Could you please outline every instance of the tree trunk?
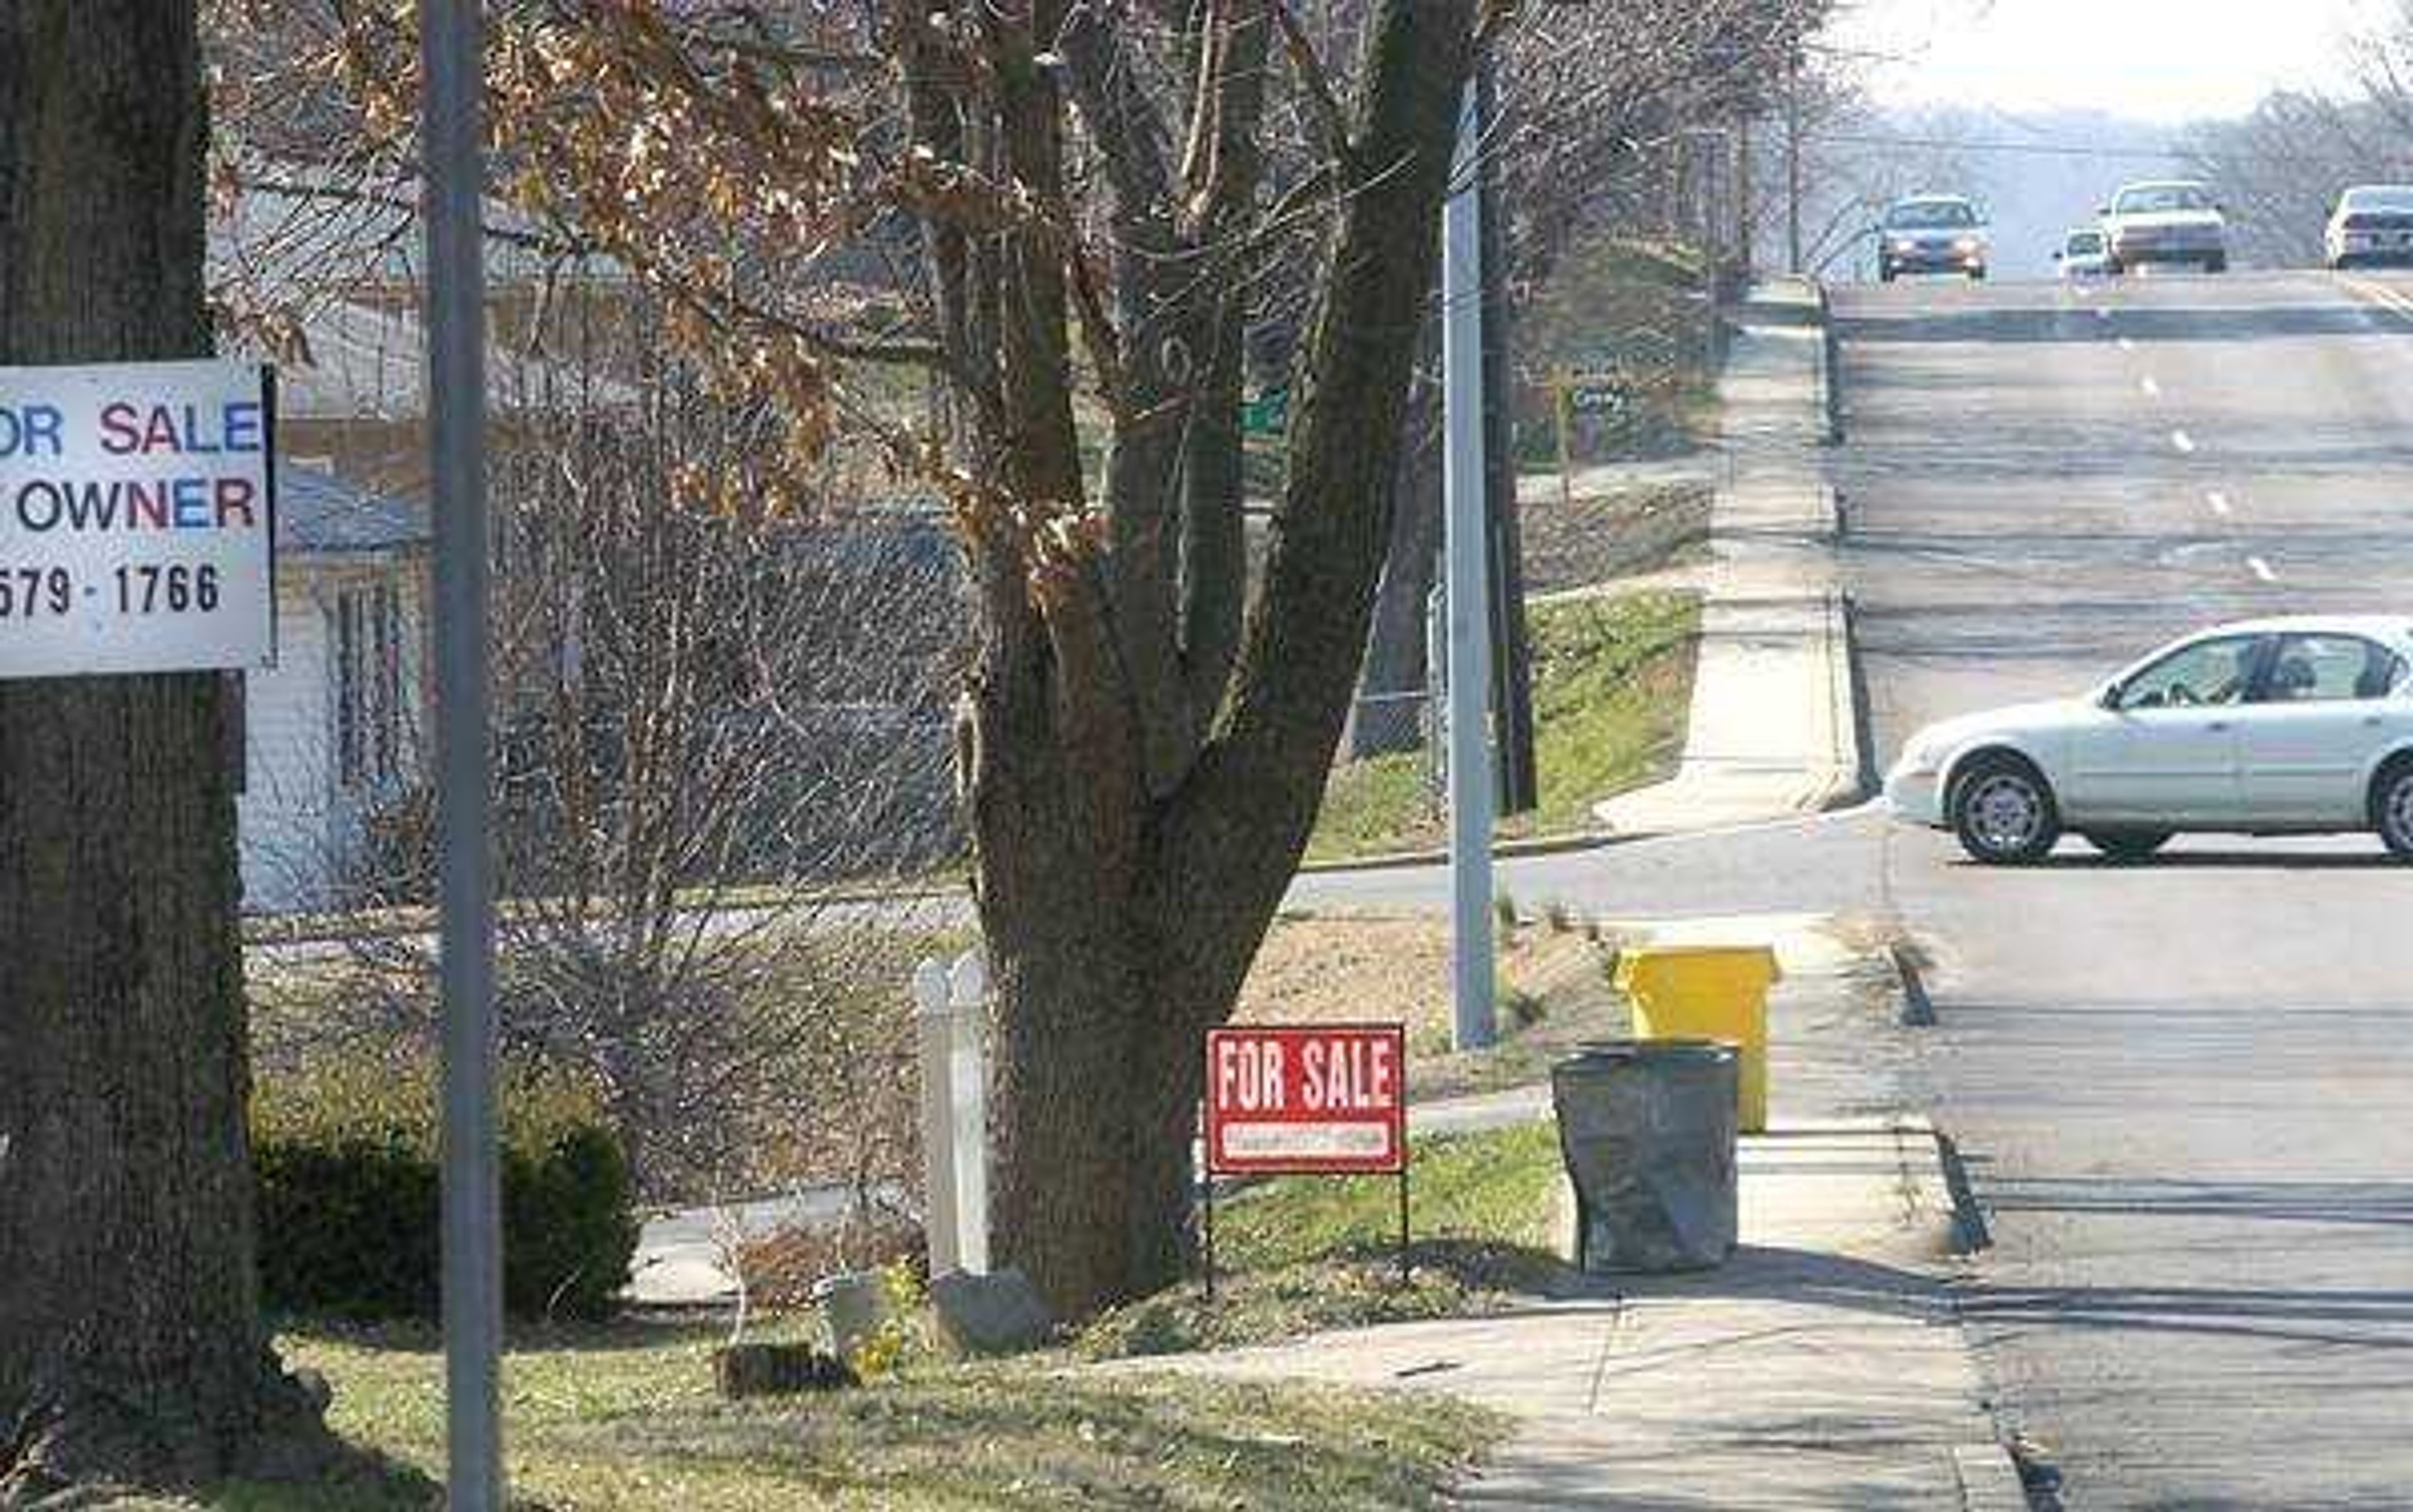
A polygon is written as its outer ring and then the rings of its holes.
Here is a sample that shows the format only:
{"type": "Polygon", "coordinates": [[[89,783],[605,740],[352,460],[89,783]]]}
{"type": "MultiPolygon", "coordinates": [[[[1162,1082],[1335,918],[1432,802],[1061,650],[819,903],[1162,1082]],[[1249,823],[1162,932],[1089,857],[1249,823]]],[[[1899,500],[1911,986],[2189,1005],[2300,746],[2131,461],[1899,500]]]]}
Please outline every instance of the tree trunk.
{"type": "MultiPolygon", "coordinates": [[[[0,1506],[28,1504],[71,1483],[187,1484],[229,1474],[292,1474],[324,1445],[315,1407],[275,1364],[258,1307],[252,1185],[244,1116],[248,1079],[234,808],[223,679],[205,674],[0,683],[0,1506]]],[[[192,0],[0,0],[0,363],[191,357],[210,349],[202,288],[204,111],[192,0]]]]}
{"type": "MultiPolygon", "coordinates": [[[[1113,599],[1089,581],[1114,569],[1112,558],[1024,563],[991,543],[975,543],[983,566],[984,646],[968,698],[961,755],[976,852],[978,911],[993,964],[1000,1033],[997,1246],[1064,1314],[1080,1316],[1174,1282],[1188,1253],[1192,1135],[1203,1070],[1202,1030],[1227,1016],[1306,844],[1361,663],[1390,521],[1391,476],[1416,343],[1438,260],[1439,211],[1470,52],[1473,0],[1386,0],[1371,25],[1340,226],[1330,247],[1294,402],[1289,475],[1274,541],[1211,734],[1169,783],[1156,755],[1148,664],[1118,641],[1113,599]]],[[[1055,465],[1018,446],[1023,497],[1045,499],[1055,465]]],[[[1008,351],[1008,375],[1032,367],[1008,351]]]]}
{"type": "Polygon", "coordinates": [[[1350,727],[1350,752],[1357,759],[1418,748],[1423,742],[1423,722],[1432,705],[1395,696],[1429,690],[1433,684],[1428,662],[1428,601],[1434,585],[1442,530],[1443,481],[1439,392],[1434,385],[1424,384],[1412,403],[1399,445],[1399,460],[1394,475],[1397,493],[1366,661],[1359,682],[1360,701],[1350,727]]]}

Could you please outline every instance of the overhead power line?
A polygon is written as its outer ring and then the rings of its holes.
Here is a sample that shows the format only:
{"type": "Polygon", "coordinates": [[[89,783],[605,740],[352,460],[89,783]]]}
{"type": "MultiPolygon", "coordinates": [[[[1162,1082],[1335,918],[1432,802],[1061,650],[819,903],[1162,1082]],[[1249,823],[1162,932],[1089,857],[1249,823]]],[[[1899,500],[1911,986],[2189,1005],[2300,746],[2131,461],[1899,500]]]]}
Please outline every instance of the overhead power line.
{"type": "Polygon", "coordinates": [[[1813,132],[1808,133],[1812,140],[1829,144],[1913,149],[1983,152],[2077,158],[2144,160],[2164,160],[2198,155],[2192,150],[2177,146],[2157,149],[2139,147],[2127,148],[2069,142],[2032,141],[1862,133],[1813,132]]]}
{"type": "MultiPolygon", "coordinates": [[[[1869,133],[1812,131],[1805,134],[1805,140],[1834,145],[2014,155],[2086,160],[2168,163],[2175,161],[2258,162],[2285,167],[2318,166],[2325,160],[2313,154],[2229,149],[2212,142],[2196,145],[2174,144],[2166,148],[2123,147],[2058,141],[2018,141],[1972,137],[1962,138],[1869,133]]],[[[2385,156],[2365,153],[2343,154],[2336,161],[2353,161],[2366,170],[2413,171],[2413,156],[2385,156]]]]}

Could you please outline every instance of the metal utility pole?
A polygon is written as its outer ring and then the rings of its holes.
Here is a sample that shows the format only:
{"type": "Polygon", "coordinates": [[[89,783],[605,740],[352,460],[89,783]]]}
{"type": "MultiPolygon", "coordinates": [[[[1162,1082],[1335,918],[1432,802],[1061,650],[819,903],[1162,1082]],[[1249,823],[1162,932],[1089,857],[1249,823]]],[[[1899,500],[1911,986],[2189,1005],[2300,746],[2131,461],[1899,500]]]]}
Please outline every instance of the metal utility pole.
{"type": "MultiPolygon", "coordinates": [[[[1505,196],[1501,192],[1498,153],[1479,152],[1480,273],[1482,283],[1483,406],[1493,697],[1499,815],[1528,812],[1538,806],[1538,783],[1523,582],[1517,461],[1514,449],[1505,196]]],[[[1501,129],[1494,53],[1487,51],[1476,73],[1476,119],[1481,131],[1497,134],[1501,129]]]]}
{"type": "Polygon", "coordinates": [[[435,537],[437,700],[440,824],[440,940],[443,1012],[443,1305],[448,1444],[448,1505],[459,1512],[499,1512],[505,1504],[497,1389],[502,1284],[494,987],[494,920],[489,780],[488,526],[485,493],[481,111],[482,44],[480,0],[429,0],[422,8],[425,94],[422,134],[426,189],[428,382],[435,537]]]}
{"type": "Polygon", "coordinates": [[[1787,182],[1787,272],[1797,275],[1803,274],[1802,216],[1803,174],[1801,148],[1801,66],[1798,52],[1788,62],[1785,105],[1785,167],[1787,182]]]}
{"type": "Polygon", "coordinates": [[[1724,255],[1720,244],[1723,229],[1719,199],[1720,181],[1726,153],[1726,133],[1717,128],[1696,128],[1684,138],[1698,176],[1694,185],[1702,265],[1702,336],[1705,370],[1713,373],[1720,367],[1723,343],[1719,309],[1724,285],[1724,255]]]}
{"type": "Polygon", "coordinates": [[[1752,119],[1746,111],[1738,111],[1734,139],[1734,178],[1736,192],[1734,243],[1741,274],[1747,280],[1755,262],[1754,211],[1754,197],[1752,119]]]}
{"type": "Polygon", "coordinates": [[[1495,799],[1489,735],[1489,630],[1483,404],[1483,303],[1479,90],[1470,82],[1464,96],[1451,168],[1451,192],[1444,205],[1442,280],[1444,421],[1444,528],[1449,757],[1447,778],[1453,901],[1454,1040],[1458,1049],[1487,1047],[1494,1039],[1491,846],[1495,799]]]}

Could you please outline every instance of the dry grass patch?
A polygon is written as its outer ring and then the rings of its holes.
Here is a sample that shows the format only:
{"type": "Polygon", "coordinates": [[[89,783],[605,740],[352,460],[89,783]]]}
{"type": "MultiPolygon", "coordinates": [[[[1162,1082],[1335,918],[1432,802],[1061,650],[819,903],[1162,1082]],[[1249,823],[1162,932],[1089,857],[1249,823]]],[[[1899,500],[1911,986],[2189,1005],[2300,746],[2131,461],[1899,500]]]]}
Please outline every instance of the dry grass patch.
{"type": "Polygon", "coordinates": [[[1501,1041],[1491,1051],[1463,1055],[1453,1052],[1449,926],[1442,917],[1351,914],[1288,914],[1276,921],[1244,986],[1234,1021],[1263,1023],[1401,1022],[1407,1027],[1411,1057],[1411,1096],[1420,1100],[1489,1090],[1545,1079],[1550,1060],[1580,1040],[1618,1036],[1626,1030],[1626,1007],[1608,981],[1619,940],[1554,909],[1496,934],[1501,1041]]]}

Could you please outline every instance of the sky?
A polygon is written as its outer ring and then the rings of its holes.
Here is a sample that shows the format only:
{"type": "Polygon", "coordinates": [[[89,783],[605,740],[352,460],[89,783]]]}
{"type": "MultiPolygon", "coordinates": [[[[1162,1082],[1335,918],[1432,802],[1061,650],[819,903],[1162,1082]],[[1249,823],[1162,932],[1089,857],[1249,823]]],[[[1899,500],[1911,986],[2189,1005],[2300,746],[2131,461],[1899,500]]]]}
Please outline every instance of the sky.
{"type": "Polygon", "coordinates": [[[1865,79],[1883,103],[1987,105],[2006,110],[2098,109],[2124,117],[2161,123],[2243,113],[2275,87],[2314,87],[2339,81],[2342,46],[2359,26],[2368,25],[2389,0],[1845,0],[1850,8],[1827,34],[1830,46],[1870,53],[1865,79]]]}

